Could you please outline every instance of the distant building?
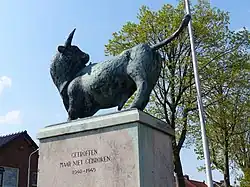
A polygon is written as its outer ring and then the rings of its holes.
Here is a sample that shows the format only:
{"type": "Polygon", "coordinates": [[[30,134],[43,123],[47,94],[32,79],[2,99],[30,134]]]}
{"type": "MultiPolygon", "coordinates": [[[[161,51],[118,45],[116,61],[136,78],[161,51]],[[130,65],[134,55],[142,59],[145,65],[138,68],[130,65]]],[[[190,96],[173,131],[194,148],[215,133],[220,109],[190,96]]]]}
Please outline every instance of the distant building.
{"type": "Polygon", "coordinates": [[[207,187],[207,184],[206,186],[205,181],[200,182],[202,181],[191,180],[188,175],[184,175],[185,185],[187,187],[207,187]]]}
{"type": "MultiPolygon", "coordinates": [[[[202,181],[191,180],[188,175],[184,175],[184,177],[185,187],[207,187],[207,184],[206,186],[205,181],[201,182],[202,181]]],[[[179,187],[177,185],[176,183],[176,187],[179,187]]]]}
{"type": "MultiPolygon", "coordinates": [[[[4,136],[0,136],[0,187],[27,187],[29,157],[31,153],[38,149],[37,145],[28,134],[26,131],[21,132],[4,136]]],[[[31,156],[30,179],[29,187],[33,187],[37,186],[37,179],[38,157],[38,151],[31,156]]]]}
{"type": "MultiPolygon", "coordinates": [[[[185,187],[208,187],[205,183],[205,181],[201,182],[202,181],[191,180],[188,175],[184,175],[185,187]]],[[[213,186],[216,187],[225,187],[224,182],[223,180],[219,181],[221,182],[213,181],[213,186]]],[[[177,185],[176,183],[176,187],[178,187],[177,185]]],[[[237,185],[234,187],[238,187],[237,185]]]]}

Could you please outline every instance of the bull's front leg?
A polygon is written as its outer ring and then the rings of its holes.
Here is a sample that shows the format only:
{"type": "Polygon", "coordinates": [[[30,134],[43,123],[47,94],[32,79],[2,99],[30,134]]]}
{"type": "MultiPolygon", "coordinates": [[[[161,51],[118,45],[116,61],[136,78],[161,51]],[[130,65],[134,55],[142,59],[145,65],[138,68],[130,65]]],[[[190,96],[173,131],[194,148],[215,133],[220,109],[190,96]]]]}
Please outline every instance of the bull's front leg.
{"type": "Polygon", "coordinates": [[[68,111],[68,121],[67,119],[68,122],[74,120],[75,120],[79,117],[77,117],[77,113],[76,109],[75,109],[72,107],[70,107],[68,111]]]}
{"type": "Polygon", "coordinates": [[[75,120],[79,118],[79,111],[78,107],[79,109],[79,104],[81,104],[77,101],[78,99],[78,94],[75,94],[78,92],[74,92],[74,93],[73,95],[71,91],[69,95],[69,100],[68,115],[68,121],[70,121],[75,120]]]}
{"type": "Polygon", "coordinates": [[[76,120],[77,118],[75,114],[74,116],[74,112],[70,111],[68,113],[68,117],[67,121],[69,122],[73,120],[76,120]]]}

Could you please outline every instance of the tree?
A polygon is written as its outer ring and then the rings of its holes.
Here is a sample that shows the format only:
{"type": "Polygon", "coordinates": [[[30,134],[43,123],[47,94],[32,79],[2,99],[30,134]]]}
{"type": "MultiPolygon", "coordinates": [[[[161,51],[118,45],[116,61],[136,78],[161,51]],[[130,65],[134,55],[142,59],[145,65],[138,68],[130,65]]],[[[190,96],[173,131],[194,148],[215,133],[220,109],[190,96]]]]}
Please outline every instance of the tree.
{"type": "Polygon", "coordinates": [[[233,145],[230,154],[231,158],[236,165],[240,168],[243,173],[244,177],[241,181],[241,186],[250,186],[250,114],[250,99],[249,97],[250,93],[249,86],[250,88],[249,82],[250,78],[249,76],[250,68],[250,64],[249,57],[247,62],[248,62],[246,67],[245,80],[246,86],[240,90],[244,93],[240,96],[241,98],[241,102],[239,106],[237,107],[242,106],[241,112],[240,121],[235,131],[235,136],[232,137],[232,143],[233,145]]]}
{"type": "Polygon", "coordinates": [[[241,179],[240,183],[240,187],[249,187],[250,185],[250,170],[248,167],[248,169],[244,171],[244,178],[241,179]]]}
{"type": "MultiPolygon", "coordinates": [[[[211,160],[214,167],[223,173],[224,177],[224,186],[229,187],[230,185],[230,161],[235,161],[243,170],[247,161],[244,159],[246,155],[241,155],[249,151],[249,139],[247,140],[246,135],[250,133],[249,124],[249,105],[250,101],[249,96],[249,88],[250,86],[248,80],[250,79],[249,74],[249,56],[248,51],[250,48],[249,32],[246,30],[238,33],[232,32],[229,36],[227,45],[229,46],[237,44],[238,45],[237,49],[226,55],[224,55],[223,59],[219,59],[215,64],[210,64],[212,72],[207,76],[204,86],[204,92],[207,88],[210,92],[205,97],[205,101],[208,103],[214,103],[206,108],[207,123],[206,128],[210,146],[211,160]]],[[[203,159],[202,143],[199,137],[196,142],[196,151],[199,159],[203,159]]],[[[198,127],[198,133],[199,131],[199,125],[198,127]]]]}
{"type": "MultiPolygon", "coordinates": [[[[188,32],[183,32],[180,37],[169,45],[159,50],[162,57],[162,69],[160,77],[151,96],[150,101],[147,107],[147,111],[153,115],[163,120],[175,130],[176,134],[172,142],[174,155],[174,164],[180,186],[185,186],[180,156],[180,151],[184,144],[185,139],[189,136],[188,132],[190,120],[189,116],[193,114],[196,109],[196,100],[192,64],[190,54],[191,52],[188,32]]],[[[148,43],[151,45],[155,44],[165,39],[177,29],[185,13],[184,2],[180,1],[176,7],[169,4],[164,5],[159,11],[153,11],[145,6],[141,8],[137,17],[139,22],[127,22],[120,31],[113,33],[113,37],[106,46],[106,55],[116,55],[120,53],[124,50],[130,48],[139,43],[148,43]]],[[[211,7],[209,3],[199,2],[192,7],[193,23],[194,31],[195,45],[200,68],[205,70],[212,63],[216,60],[223,58],[223,56],[231,52],[237,48],[236,44],[229,47],[225,46],[225,38],[231,33],[228,27],[229,21],[228,13],[222,11],[211,7]]],[[[200,71],[203,73],[202,80],[208,78],[205,71],[200,71]]]]}

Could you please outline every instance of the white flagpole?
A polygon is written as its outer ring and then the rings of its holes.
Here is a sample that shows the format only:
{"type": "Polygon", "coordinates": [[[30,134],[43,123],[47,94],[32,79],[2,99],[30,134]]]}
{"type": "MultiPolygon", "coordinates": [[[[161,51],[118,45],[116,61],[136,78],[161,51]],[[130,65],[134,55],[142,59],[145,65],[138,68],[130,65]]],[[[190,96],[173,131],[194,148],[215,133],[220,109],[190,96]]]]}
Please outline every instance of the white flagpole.
{"type": "MultiPolygon", "coordinates": [[[[194,72],[195,82],[197,93],[197,98],[199,113],[201,129],[202,134],[203,148],[205,160],[206,168],[207,181],[208,187],[213,187],[212,174],[211,169],[211,165],[209,151],[208,143],[206,135],[205,122],[204,110],[202,101],[200,85],[200,81],[199,79],[197,62],[195,50],[194,43],[192,28],[192,20],[190,20],[188,27],[189,34],[190,38],[191,47],[191,51],[193,63],[193,68],[194,72]]],[[[191,15],[189,3],[189,0],[185,0],[185,5],[187,14],[191,15]]]]}

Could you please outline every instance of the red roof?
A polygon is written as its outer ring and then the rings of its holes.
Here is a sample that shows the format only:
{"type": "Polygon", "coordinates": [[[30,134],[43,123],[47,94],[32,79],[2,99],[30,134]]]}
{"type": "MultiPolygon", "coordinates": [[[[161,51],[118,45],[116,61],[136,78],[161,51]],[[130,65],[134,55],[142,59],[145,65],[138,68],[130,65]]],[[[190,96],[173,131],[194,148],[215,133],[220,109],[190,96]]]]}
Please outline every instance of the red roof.
{"type": "Polygon", "coordinates": [[[4,147],[5,146],[12,141],[21,136],[24,136],[27,141],[31,143],[31,145],[33,145],[37,150],[38,146],[36,144],[28,134],[27,131],[22,131],[24,132],[20,132],[16,133],[3,136],[0,136],[0,148],[4,147]]]}
{"type": "Polygon", "coordinates": [[[206,182],[202,182],[194,180],[190,180],[188,175],[184,175],[185,187],[206,187],[208,186],[204,183],[206,182]]]}
{"type": "Polygon", "coordinates": [[[185,183],[186,187],[207,187],[207,185],[203,182],[192,180],[186,180],[185,178],[185,183]]]}
{"type": "MultiPolygon", "coordinates": [[[[208,187],[205,183],[205,182],[198,181],[194,180],[190,180],[188,175],[184,175],[185,187],[208,187]]],[[[219,186],[223,185],[223,181],[221,182],[219,182],[213,181],[213,185],[215,186],[219,186]]]]}

